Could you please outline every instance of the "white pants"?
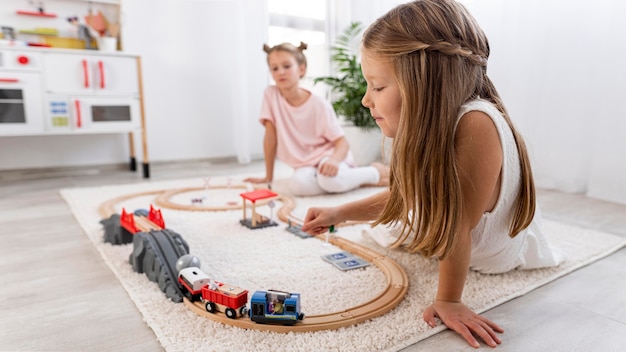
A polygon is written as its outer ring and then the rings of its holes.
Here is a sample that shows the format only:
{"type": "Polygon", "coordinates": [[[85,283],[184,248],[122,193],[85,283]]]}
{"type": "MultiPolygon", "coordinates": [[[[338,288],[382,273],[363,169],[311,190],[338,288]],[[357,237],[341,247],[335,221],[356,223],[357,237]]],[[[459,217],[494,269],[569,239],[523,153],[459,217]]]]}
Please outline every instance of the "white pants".
{"type": "MultiPolygon", "coordinates": [[[[380,176],[378,171],[374,166],[352,167],[345,162],[341,162],[338,167],[338,172],[336,176],[325,176],[318,173],[317,167],[311,166],[297,168],[289,181],[289,188],[293,195],[300,196],[312,196],[327,193],[341,193],[346,192],[367,184],[377,184],[380,180],[380,176]]],[[[319,163],[321,165],[329,158],[325,158],[319,163]]]]}

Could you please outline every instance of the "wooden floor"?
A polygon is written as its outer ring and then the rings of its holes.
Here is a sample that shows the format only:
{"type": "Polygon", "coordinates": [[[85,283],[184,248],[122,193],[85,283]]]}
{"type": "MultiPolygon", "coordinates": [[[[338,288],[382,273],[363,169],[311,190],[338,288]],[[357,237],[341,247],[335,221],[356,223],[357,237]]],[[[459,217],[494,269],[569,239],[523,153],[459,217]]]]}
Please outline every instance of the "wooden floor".
{"type": "MultiPolygon", "coordinates": [[[[161,347],[122,287],[83,233],[58,191],[62,188],[144,182],[140,174],[112,168],[111,169],[51,170],[47,172],[0,172],[0,225],[3,229],[0,240],[0,351],[161,351],[161,347]]],[[[503,343],[498,349],[504,351],[626,351],[626,248],[616,253],[528,294],[493,309],[484,315],[504,326],[506,331],[502,336],[503,343]]],[[[544,217],[626,236],[626,206],[595,200],[579,195],[543,190],[538,194],[544,217]]],[[[261,162],[243,166],[236,163],[191,162],[153,165],[151,172],[153,181],[214,175],[257,174],[264,170],[261,162]]],[[[445,331],[408,348],[404,351],[468,351],[473,349],[454,333],[445,331]]],[[[415,312],[416,320],[422,312],[415,312]]]]}

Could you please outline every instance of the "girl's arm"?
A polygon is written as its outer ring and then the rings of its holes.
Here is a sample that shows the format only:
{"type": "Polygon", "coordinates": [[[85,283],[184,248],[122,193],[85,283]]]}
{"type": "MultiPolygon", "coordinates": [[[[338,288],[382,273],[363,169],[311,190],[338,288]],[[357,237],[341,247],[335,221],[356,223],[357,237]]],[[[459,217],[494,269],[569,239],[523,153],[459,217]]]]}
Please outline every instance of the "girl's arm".
{"type": "Polygon", "coordinates": [[[495,332],[503,332],[502,328],[489,320],[476,314],[462,303],[462,295],[469,267],[471,255],[471,231],[478,223],[484,213],[492,210],[497,202],[500,186],[500,177],[502,165],[502,149],[496,127],[490,117],[481,112],[472,111],[466,114],[459,122],[455,139],[455,148],[463,198],[461,219],[462,223],[452,252],[439,262],[439,281],[436,301],[424,311],[424,320],[431,326],[435,325],[435,316],[440,318],[446,326],[460,334],[472,347],[480,347],[474,335],[479,336],[487,345],[494,347],[501,342],[495,332]]]}
{"type": "Polygon", "coordinates": [[[335,160],[339,162],[345,160],[348,154],[349,150],[349,144],[344,136],[342,136],[333,142],[334,146],[334,150],[331,159],[335,160]]]}
{"type": "Polygon", "coordinates": [[[266,178],[267,182],[273,182],[273,174],[276,155],[277,143],[277,138],[275,125],[269,120],[265,120],[264,123],[265,128],[264,143],[264,152],[266,171],[266,178]]]}
{"type": "Polygon", "coordinates": [[[244,179],[244,182],[261,183],[269,183],[273,181],[273,174],[275,162],[276,154],[277,142],[276,129],[274,125],[271,121],[267,120],[263,120],[265,129],[264,140],[263,147],[264,145],[264,158],[265,162],[266,174],[264,178],[255,178],[253,177],[244,179]]]}
{"type": "Polygon", "coordinates": [[[389,190],[384,191],[363,199],[347,203],[336,207],[328,208],[310,208],[306,215],[302,230],[314,235],[318,235],[326,232],[329,226],[338,224],[349,220],[362,221],[374,220],[381,214],[389,198],[389,190]]]}
{"type": "Polygon", "coordinates": [[[338,167],[341,162],[346,158],[349,151],[349,144],[346,139],[342,136],[334,141],[334,149],[333,153],[327,161],[320,165],[319,164],[318,171],[319,173],[326,176],[336,176],[338,172],[338,167]]]}

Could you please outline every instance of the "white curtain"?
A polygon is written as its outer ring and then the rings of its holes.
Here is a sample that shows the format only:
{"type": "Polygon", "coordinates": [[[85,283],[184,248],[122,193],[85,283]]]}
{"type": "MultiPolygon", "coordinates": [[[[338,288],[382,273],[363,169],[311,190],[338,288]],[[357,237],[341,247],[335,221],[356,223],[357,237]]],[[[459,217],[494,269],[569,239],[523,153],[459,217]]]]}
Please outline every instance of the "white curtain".
{"type": "Polygon", "coordinates": [[[500,92],[514,120],[522,131],[530,148],[537,185],[543,188],[550,188],[570,192],[582,192],[592,197],[618,202],[626,203],[626,125],[623,101],[626,97],[626,66],[623,62],[626,52],[626,3],[619,0],[598,0],[591,2],[560,0],[475,0],[465,2],[489,37],[492,51],[488,71],[500,92]]]}
{"type": "Polygon", "coordinates": [[[252,153],[261,154],[263,130],[258,121],[258,111],[261,105],[262,93],[267,83],[267,70],[262,45],[267,39],[268,16],[265,1],[251,0],[122,0],[122,42],[125,51],[141,55],[143,64],[143,80],[148,136],[153,160],[179,160],[229,157],[235,154],[241,163],[250,162],[252,153]]]}

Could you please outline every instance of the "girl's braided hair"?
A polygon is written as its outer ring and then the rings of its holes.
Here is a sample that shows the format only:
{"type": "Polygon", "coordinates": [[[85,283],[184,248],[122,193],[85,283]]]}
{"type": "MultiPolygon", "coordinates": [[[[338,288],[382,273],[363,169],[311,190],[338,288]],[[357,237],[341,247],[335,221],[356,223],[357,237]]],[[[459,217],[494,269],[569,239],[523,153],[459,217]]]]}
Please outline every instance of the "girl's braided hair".
{"type": "Polygon", "coordinates": [[[455,235],[459,231],[463,200],[456,160],[454,138],[459,111],[463,104],[474,99],[484,99],[495,105],[505,118],[513,133],[520,158],[521,184],[510,226],[510,236],[514,236],[529,225],[535,213],[535,191],[528,154],[523,140],[511,121],[495,87],[487,75],[487,62],[490,50],[486,36],[464,6],[454,0],[418,0],[398,6],[374,22],[364,33],[362,47],[370,54],[392,63],[396,80],[400,89],[402,104],[398,129],[392,145],[393,151],[390,163],[390,199],[380,217],[374,224],[402,223],[402,233],[395,245],[399,246],[413,234],[407,245],[408,250],[431,256],[446,257],[454,247],[455,235]]]}

